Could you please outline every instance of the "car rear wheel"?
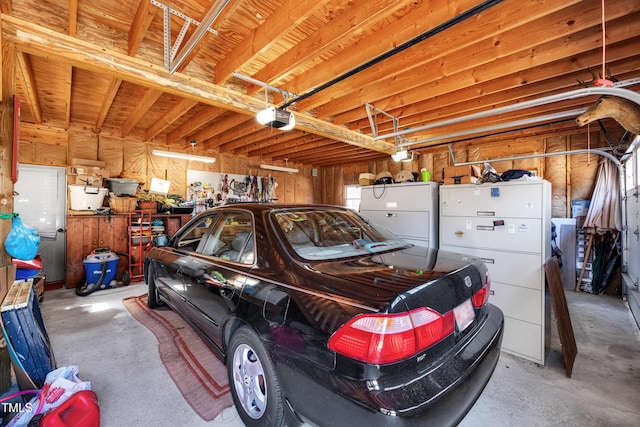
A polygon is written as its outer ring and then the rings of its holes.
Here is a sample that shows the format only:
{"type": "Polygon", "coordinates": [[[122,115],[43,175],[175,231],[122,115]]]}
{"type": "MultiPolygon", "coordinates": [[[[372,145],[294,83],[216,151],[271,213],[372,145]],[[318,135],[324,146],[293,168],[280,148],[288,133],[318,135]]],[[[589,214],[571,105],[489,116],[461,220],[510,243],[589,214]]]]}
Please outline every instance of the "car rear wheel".
{"type": "Polygon", "coordinates": [[[275,373],[275,367],[256,333],[248,327],[240,327],[232,337],[229,348],[229,359],[227,364],[230,387],[236,408],[246,426],[280,427],[285,425],[284,406],[279,383],[275,373]]]}
{"type": "Polygon", "coordinates": [[[148,290],[147,303],[148,307],[154,309],[161,305],[161,301],[159,296],[155,282],[155,269],[153,265],[149,265],[148,276],[147,280],[148,282],[148,290]]]}

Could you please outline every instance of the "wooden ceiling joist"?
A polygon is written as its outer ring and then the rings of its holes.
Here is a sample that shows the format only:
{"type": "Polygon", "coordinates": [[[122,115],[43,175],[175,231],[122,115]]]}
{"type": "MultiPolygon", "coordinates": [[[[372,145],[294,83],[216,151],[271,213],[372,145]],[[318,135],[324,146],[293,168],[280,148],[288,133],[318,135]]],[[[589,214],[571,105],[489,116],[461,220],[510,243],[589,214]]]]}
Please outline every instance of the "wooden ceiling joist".
{"type": "Polygon", "coordinates": [[[28,105],[35,118],[37,124],[42,123],[42,114],[40,104],[37,93],[36,83],[29,55],[23,52],[17,52],[16,58],[21,71],[24,84],[28,99],[28,105]]]}
{"type": "MultiPolygon", "coordinates": [[[[162,91],[247,115],[254,115],[264,107],[263,101],[220,86],[197,80],[178,73],[172,75],[153,64],[115,52],[106,51],[82,40],[75,39],[14,17],[2,15],[2,35],[3,39],[13,42],[18,50],[46,58],[55,57],[57,61],[62,61],[74,66],[120,79],[151,89],[162,91]]],[[[357,146],[390,154],[396,151],[392,145],[383,141],[376,141],[372,137],[302,114],[296,114],[296,127],[301,130],[357,146]]]]}

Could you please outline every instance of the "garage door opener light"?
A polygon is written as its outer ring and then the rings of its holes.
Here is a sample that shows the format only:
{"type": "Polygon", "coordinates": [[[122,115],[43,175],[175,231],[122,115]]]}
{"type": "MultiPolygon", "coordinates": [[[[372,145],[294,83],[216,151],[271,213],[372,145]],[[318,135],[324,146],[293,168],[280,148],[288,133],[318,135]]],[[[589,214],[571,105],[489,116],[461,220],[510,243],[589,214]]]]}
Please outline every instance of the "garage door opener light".
{"type": "Polygon", "coordinates": [[[277,109],[272,106],[270,106],[265,109],[258,112],[256,117],[258,122],[263,125],[267,125],[282,130],[292,130],[295,126],[295,118],[292,113],[281,109],[277,109]]]}
{"type": "Polygon", "coordinates": [[[404,162],[409,162],[413,160],[413,154],[414,153],[409,150],[399,150],[391,156],[394,161],[399,162],[399,161],[404,162]]]}

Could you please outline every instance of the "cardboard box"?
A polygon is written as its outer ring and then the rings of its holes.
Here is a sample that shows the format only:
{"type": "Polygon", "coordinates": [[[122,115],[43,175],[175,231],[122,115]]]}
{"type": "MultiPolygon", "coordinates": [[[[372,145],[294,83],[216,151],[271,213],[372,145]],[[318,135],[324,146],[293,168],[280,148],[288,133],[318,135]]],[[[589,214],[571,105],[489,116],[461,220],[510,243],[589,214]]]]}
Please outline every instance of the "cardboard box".
{"type": "Polygon", "coordinates": [[[451,178],[465,176],[470,176],[468,177],[474,176],[473,169],[471,165],[465,165],[463,166],[449,166],[444,168],[444,178],[451,178]]]}
{"type": "Polygon", "coordinates": [[[582,216],[586,216],[590,205],[590,200],[584,200],[578,199],[576,200],[572,200],[571,207],[572,205],[572,218],[576,218],[582,216]]]}
{"type": "Polygon", "coordinates": [[[375,174],[369,173],[361,173],[359,176],[359,184],[364,186],[365,185],[373,185],[375,182],[375,174]]]}
{"type": "Polygon", "coordinates": [[[478,178],[466,175],[464,176],[452,177],[444,178],[444,185],[459,184],[471,184],[471,183],[475,184],[478,180],[478,178]]]}

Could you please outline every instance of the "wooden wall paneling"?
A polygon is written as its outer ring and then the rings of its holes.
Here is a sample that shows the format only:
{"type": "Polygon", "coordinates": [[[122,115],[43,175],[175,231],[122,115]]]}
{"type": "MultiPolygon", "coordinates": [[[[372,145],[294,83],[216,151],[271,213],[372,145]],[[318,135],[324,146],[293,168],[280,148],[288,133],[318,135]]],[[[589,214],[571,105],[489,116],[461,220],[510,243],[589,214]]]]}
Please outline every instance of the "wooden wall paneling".
{"type": "MultiPolygon", "coordinates": [[[[571,213],[567,209],[567,194],[568,186],[566,169],[568,161],[568,156],[552,156],[544,158],[545,168],[544,178],[552,182],[552,217],[558,218],[571,217],[571,213]]],[[[545,152],[549,153],[565,151],[567,138],[563,137],[546,138],[545,142],[546,146],[545,152]]]]}
{"type": "Polygon", "coordinates": [[[97,135],[89,133],[84,134],[74,133],[69,133],[68,154],[67,152],[69,163],[72,158],[77,158],[93,160],[98,160],[98,139],[97,135]]]}
{"type": "Polygon", "coordinates": [[[450,155],[448,151],[441,151],[434,154],[433,159],[433,164],[434,164],[432,172],[432,180],[442,182],[444,178],[444,168],[450,165],[450,155]]]}
{"type": "MultiPolygon", "coordinates": [[[[313,184],[317,177],[313,177],[313,171],[305,168],[304,173],[305,174],[304,179],[298,179],[295,181],[297,186],[296,198],[296,202],[305,203],[313,203],[314,199],[313,190],[314,186],[313,184]]],[[[319,172],[316,168],[316,174],[319,172]]]]}
{"type": "Polygon", "coordinates": [[[19,151],[19,161],[22,163],[26,163],[56,166],[63,166],[67,165],[67,149],[66,145],[54,145],[38,143],[27,141],[21,141],[19,151]]]}
{"type": "MultiPolygon", "coordinates": [[[[466,154],[466,160],[458,160],[456,157],[457,162],[464,161],[474,161],[483,160],[480,158],[481,154],[481,150],[479,146],[470,146],[464,154],[466,154]]],[[[455,156],[458,156],[457,152],[455,156]]],[[[459,154],[462,155],[463,153],[459,154]]]]}
{"type": "MultiPolygon", "coordinates": [[[[469,156],[469,148],[465,147],[460,147],[454,146],[453,152],[455,157],[455,163],[466,162],[472,160],[469,156]]],[[[448,166],[455,164],[449,152],[448,162],[448,166]]],[[[474,152],[480,153],[480,151],[478,150],[474,152]]],[[[449,151],[448,149],[447,147],[447,151],[449,151]]]]}
{"type": "MultiPolygon", "coordinates": [[[[581,199],[590,199],[595,185],[595,178],[597,174],[598,164],[601,158],[599,155],[591,154],[575,154],[570,156],[571,172],[571,200],[568,200],[569,205],[572,200],[581,199]]],[[[578,134],[571,137],[571,150],[582,149],[587,149],[588,143],[587,138],[587,134],[578,134]]],[[[591,133],[591,148],[597,148],[598,133],[591,133]]]]}
{"type": "Polygon", "coordinates": [[[334,171],[334,186],[336,190],[332,203],[340,206],[344,206],[345,202],[345,198],[344,179],[341,168],[335,166],[334,171]]]}
{"type": "Polygon", "coordinates": [[[68,145],[69,137],[69,133],[63,129],[21,122],[20,129],[20,140],[25,141],[43,144],[66,146],[68,145]]]}
{"type": "Polygon", "coordinates": [[[424,154],[422,152],[419,156],[418,166],[418,170],[416,172],[420,173],[422,169],[425,169],[433,174],[433,155],[432,153],[428,153],[424,154]]]}
{"type": "Polygon", "coordinates": [[[277,194],[280,199],[277,201],[282,201],[286,203],[296,203],[296,194],[295,181],[294,176],[298,174],[295,174],[284,172],[276,175],[277,182],[279,183],[277,194]]]}
{"type": "MultiPolygon", "coordinates": [[[[251,166],[251,161],[245,158],[237,157],[235,158],[234,171],[230,173],[241,174],[248,174],[248,172],[251,166]]],[[[200,163],[201,165],[205,165],[206,164],[200,163]]]]}
{"type": "Polygon", "coordinates": [[[334,199],[333,198],[335,194],[336,189],[334,181],[334,170],[333,166],[328,168],[324,168],[323,171],[321,191],[322,196],[321,199],[321,203],[328,204],[332,204],[334,199]]]}
{"type": "Polygon", "coordinates": [[[325,168],[319,169],[316,177],[312,177],[312,181],[311,186],[313,190],[313,203],[322,203],[322,189],[324,185],[323,182],[324,178],[325,168]]]}
{"type": "Polygon", "coordinates": [[[118,177],[122,175],[124,164],[123,152],[124,140],[116,138],[99,135],[98,138],[98,160],[105,161],[106,163],[106,168],[110,173],[110,177],[118,177]]]}

